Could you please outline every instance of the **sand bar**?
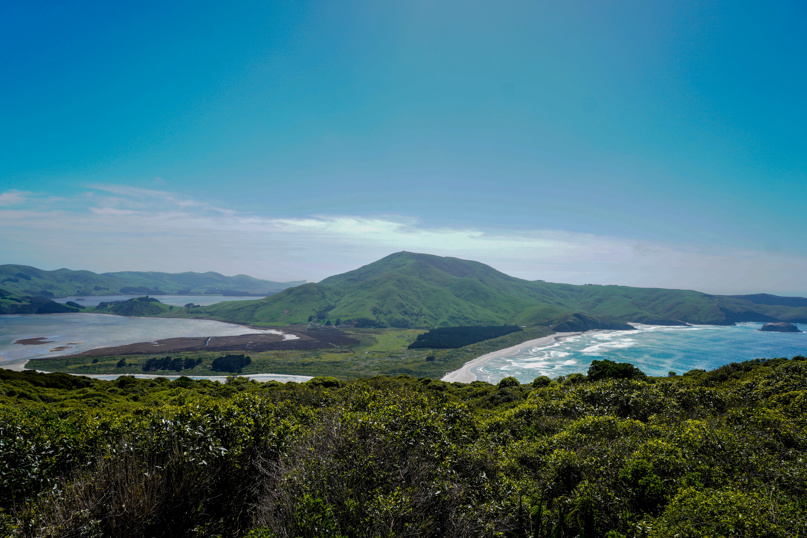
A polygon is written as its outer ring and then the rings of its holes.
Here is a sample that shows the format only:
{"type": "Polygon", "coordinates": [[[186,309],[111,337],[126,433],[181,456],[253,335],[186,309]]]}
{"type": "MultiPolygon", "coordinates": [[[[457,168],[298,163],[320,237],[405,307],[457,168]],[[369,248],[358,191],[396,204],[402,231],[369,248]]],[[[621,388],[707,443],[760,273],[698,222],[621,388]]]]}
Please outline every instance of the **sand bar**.
{"type": "Polygon", "coordinates": [[[582,332],[565,332],[555,334],[540,338],[523,342],[514,346],[499,350],[486,354],[464,364],[460,369],[450,372],[443,377],[441,381],[452,382],[470,383],[477,380],[476,375],[471,372],[471,369],[481,365],[493,359],[513,355],[526,348],[545,347],[552,345],[556,342],[566,338],[583,334],[582,332]]]}

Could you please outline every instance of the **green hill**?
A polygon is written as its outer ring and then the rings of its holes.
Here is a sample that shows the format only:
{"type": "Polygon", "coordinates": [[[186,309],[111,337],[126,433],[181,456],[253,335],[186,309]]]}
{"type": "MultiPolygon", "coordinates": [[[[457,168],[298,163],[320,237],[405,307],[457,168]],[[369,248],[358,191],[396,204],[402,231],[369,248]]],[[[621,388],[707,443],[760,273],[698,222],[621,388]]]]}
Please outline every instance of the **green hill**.
{"type": "Polygon", "coordinates": [[[67,313],[78,312],[80,308],[58,303],[43,297],[39,297],[21,296],[11,293],[6,290],[0,289],[0,314],[35,314],[58,313],[67,313]]]}
{"type": "Polygon", "coordinates": [[[174,310],[174,307],[161,303],[158,299],[151,297],[138,297],[123,301],[118,301],[102,302],[90,311],[100,313],[110,313],[125,316],[153,316],[163,314],[174,310]]]}
{"type": "Polygon", "coordinates": [[[401,251],[355,270],[327,278],[320,282],[287,289],[275,295],[256,301],[226,302],[195,310],[191,315],[232,321],[271,324],[289,324],[316,321],[322,323],[350,323],[361,326],[423,327],[482,325],[548,325],[563,331],[585,330],[601,328],[627,328],[624,322],[639,322],[653,324],[675,324],[694,323],[727,325],[742,321],[774,321],[807,322],[807,307],[792,298],[766,296],[763,301],[754,296],[715,296],[694,291],[593,285],[575,285],[523,280],[507,275],[479,262],[401,251]]]}
{"type": "Polygon", "coordinates": [[[245,296],[250,295],[263,296],[272,294],[289,287],[303,284],[299,281],[283,283],[256,279],[245,275],[226,276],[213,272],[201,273],[189,272],[176,274],[156,272],[118,272],[98,274],[88,271],[77,271],[66,269],[47,271],[23,265],[0,265],[0,286],[12,293],[23,296],[64,297],[75,295],[160,295],[167,294],[190,295],[222,295],[245,296]]]}

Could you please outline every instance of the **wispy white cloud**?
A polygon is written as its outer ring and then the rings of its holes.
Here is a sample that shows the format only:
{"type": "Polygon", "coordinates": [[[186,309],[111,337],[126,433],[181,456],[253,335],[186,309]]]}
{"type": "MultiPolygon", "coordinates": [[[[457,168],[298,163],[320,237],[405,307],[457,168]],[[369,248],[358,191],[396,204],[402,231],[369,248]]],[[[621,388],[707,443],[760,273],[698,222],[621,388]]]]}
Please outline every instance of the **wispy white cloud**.
{"type": "Polygon", "coordinates": [[[215,271],[281,280],[317,280],[368,263],[393,252],[405,250],[478,260],[516,277],[562,282],[613,284],[696,289],[716,293],[768,292],[783,293],[806,290],[802,277],[807,271],[807,258],[773,253],[645,242],[627,238],[575,233],[559,230],[519,230],[427,226],[414,217],[398,216],[312,215],[301,218],[282,218],[217,209],[205,203],[163,191],[97,185],[72,203],[29,203],[22,208],[0,209],[0,244],[7,263],[18,262],[53,268],[62,266],[100,271],[124,270],[215,271]]]}
{"type": "Polygon", "coordinates": [[[122,185],[106,184],[96,184],[89,187],[93,190],[86,194],[99,205],[106,207],[124,206],[152,211],[169,207],[184,209],[191,208],[203,209],[226,214],[232,213],[230,210],[218,208],[207,203],[198,201],[188,197],[184,197],[167,191],[148,189],[122,185]],[[106,193],[101,196],[97,193],[106,193]]]}
{"type": "Polygon", "coordinates": [[[28,197],[33,195],[34,193],[24,191],[14,190],[10,190],[0,194],[0,206],[4,207],[7,206],[11,206],[20,205],[26,202],[28,197]]]}

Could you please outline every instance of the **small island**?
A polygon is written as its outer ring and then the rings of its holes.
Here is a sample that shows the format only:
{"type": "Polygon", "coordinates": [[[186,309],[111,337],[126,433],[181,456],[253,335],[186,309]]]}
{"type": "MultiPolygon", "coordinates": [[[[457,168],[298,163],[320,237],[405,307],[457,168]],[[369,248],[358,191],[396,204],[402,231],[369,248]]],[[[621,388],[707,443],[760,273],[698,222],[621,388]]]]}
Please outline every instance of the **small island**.
{"type": "Polygon", "coordinates": [[[760,329],[760,331],[781,332],[801,332],[797,326],[791,323],[783,322],[773,322],[764,324],[760,329]]]}

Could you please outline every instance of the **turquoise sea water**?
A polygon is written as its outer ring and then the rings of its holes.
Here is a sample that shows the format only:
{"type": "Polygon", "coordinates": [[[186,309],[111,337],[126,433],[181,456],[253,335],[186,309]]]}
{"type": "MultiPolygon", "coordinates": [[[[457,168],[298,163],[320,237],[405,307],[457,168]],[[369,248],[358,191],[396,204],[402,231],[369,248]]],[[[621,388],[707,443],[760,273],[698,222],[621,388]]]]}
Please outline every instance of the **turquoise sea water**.
{"type": "Polygon", "coordinates": [[[471,370],[480,380],[495,383],[507,376],[512,376],[524,383],[543,375],[553,378],[578,372],[585,373],[592,361],[605,359],[633,364],[649,375],[663,376],[672,371],[682,374],[696,368],[710,370],[729,363],[759,358],[807,356],[807,333],[760,332],[761,323],[743,323],[729,327],[706,326],[678,327],[667,327],[636,325],[637,331],[597,331],[567,338],[548,347],[525,347],[508,356],[494,359],[471,370]]]}

